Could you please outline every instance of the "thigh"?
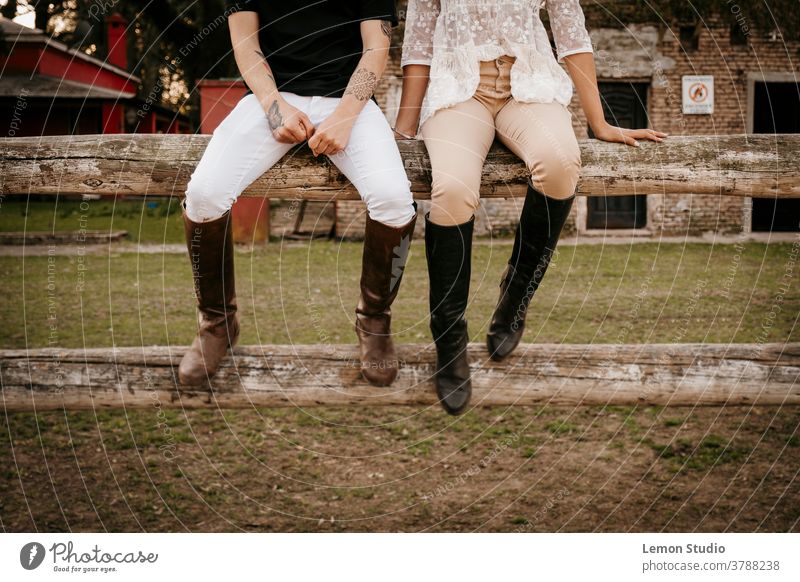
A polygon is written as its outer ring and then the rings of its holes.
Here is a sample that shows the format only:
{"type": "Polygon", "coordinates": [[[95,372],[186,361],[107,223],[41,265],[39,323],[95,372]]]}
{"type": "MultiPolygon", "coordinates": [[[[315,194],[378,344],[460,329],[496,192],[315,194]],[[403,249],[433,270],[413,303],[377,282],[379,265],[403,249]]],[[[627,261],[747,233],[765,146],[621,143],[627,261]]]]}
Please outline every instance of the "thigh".
{"type": "Polygon", "coordinates": [[[204,197],[213,196],[227,199],[231,202],[248,186],[283,157],[292,145],[279,142],[274,138],[268,124],[265,113],[254,94],[249,94],[242,98],[215,130],[190,181],[188,192],[190,199],[193,190],[202,192],[204,197]]]}
{"type": "Polygon", "coordinates": [[[366,204],[372,218],[381,222],[395,226],[407,223],[414,215],[413,202],[409,181],[392,131],[383,113],[374,101],[369,100],[353,125],[347,147],[340,153],[330,156],[331,160],[353,184],[366,204]]]}
{"type": "Polygon", "coordinates": [[[495,134],[494,120],[488,109],[475,99],[471,99],[452,107],[440,110],[427,120],[421,129],[422,134],[429,156],[434,180],[440,179],[462,183],[470,189],[475,191],[479,190],[482,168],[495,134]]]}
{"type": "Polygon", "coordinates": [[[494,121],[491,112],[476,99],[472,98],[453,107],[437,111],[422,127],[422,133],[430,160],[432,177],[430,219],[434,223],[442,225],[462,224],[474,215],[480,204],[480,186],[484,161],[493,141],[495,132],[494,121]]]}
{"type": "MultiPolygon", "coordinates": [[[[571,181],[572,177],[576,177],[580,169],[580,149],[572,125],[572,115],[566,107],[559,103],[521,103],[511,99],[496,116],[497,138],[525,162],[532,175],[533,181],[559,183],[559,191],[570,187],[562,183],[571,181]],[[558,179],[567,175],[569,180],[558,179]]],[[[567,191],[552,193],[560,197],[567,191]]]]}

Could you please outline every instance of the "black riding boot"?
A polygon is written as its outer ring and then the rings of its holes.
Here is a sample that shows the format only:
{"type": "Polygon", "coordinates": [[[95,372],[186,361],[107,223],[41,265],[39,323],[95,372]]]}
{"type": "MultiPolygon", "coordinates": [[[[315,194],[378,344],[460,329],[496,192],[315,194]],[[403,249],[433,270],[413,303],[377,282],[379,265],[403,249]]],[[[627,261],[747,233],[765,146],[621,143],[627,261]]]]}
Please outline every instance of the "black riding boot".
{"type": "Polygon", "coordinates": [[[430,290],[431,329],[437,352],[435,383],[439,399],[446,411],[454,416],[465,411],[471,395],[470,371],[467,356],[468,335],[465,314],[468,301],[471,266],[471,254],[474,217],[464,224],[453,226],[443,226],[432,223],[426,215],[425,234],[430,290]]]}
{"type": "Polygon", "coordinates": [[[562,229],[571,209],[575,196],[565,199],[549,198],[529,184],[527,193],[517,230],[512,254],[500,285],[500,297],[494,312],[487,337],[487,346],[491,358],[496,361],[504,360],[517,346],[523,334],[528,305],[542,280],[555,250],[562,229]]]}

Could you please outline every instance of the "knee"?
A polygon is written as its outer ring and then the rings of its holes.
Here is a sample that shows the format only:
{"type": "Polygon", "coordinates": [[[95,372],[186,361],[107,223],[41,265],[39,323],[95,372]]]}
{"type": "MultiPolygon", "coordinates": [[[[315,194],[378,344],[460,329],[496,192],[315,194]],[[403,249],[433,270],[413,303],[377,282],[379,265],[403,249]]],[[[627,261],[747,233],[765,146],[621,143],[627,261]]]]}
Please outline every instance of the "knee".
{"type": "Polygon", "coordinates": [[[205,222],[214,220],[224,215],[232,206],[235,196],[227,196],[224,191],[215,188],[212,182],[194,174],[188,183],[185,195],[185,207],[188,218],[194,222],[205,222]]]}
{"type": "Polygon", "coordinates": [[[417,213],[413,203],[413,197],[407,180],[388,187],[384,183],[382,189],[371,191],[364,196],[370,218],[391,227],[397,228],[408,224],[417,213]]]}
{"type": "Polygon", "coordinates": [[[462,224],[470,220],[479,207],[479,198],[480,176],[476,179],[457,175],[434,172],[432,181],[431,206],[431,221],[437,224],[446,225],[462,224]]]}
{"type": "Polygon", "coordinates": [[[538,156],[535,162],[529,165],[529,169],[533,186],[548,197],[559,199],[565,199],[570,197],[574,194],[580,176],[581,166],[580,151],[576,141],[574,146],[553,148],[538,156]]]}

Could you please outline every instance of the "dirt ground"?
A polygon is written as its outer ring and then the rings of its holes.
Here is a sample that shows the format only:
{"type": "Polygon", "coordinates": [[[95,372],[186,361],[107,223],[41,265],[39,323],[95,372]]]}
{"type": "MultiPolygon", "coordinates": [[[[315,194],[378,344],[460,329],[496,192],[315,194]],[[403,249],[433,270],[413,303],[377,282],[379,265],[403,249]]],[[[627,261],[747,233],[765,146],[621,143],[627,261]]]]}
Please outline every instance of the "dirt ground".
{"type": "MultiPolygon", "coordinates": [[[[800,408],[485,408],[453,420],[437,408],[291,409],[181,412],[165,410],[64,412],[0,414],[0,529],[13,531],[800,531],[800,408]]],[[[527,322],[525,341],[533,343],[708,343],[797,342],[800,309],[795,244],[749,242],[745,244],[661,244],[564,246],[551,266],[527,322]]],[[[0,257],[0,345],[4,348],[188,345],[196,330],[189,262],[183,254],[148,255],[109,249],[106,254],[87,255],[80,265],[74,256],[0,257]],[[85,292],[75,290],[81,276],[85,292]]],[[[237,287],[243,326],[240,344],[354,343],[352,321],[362,254],[361,244],[317,241],[237,251],[237,287]]],[[[483,341],[511,242],[475,244],[469,322],[473,341],[483,341]]],[[[392,321],[398,342],[429,342],[424,247],[412,252],[392,321]]]]}
{"type": "Polygon", "coordinates": [[[479,409],[454,420],[437,409],[394,408],[353,410],[160,411],[15,414],[2,419],[3,440],[12,445],[0,447],[0,520],[4,531],[685,531],[707,532],[800,531],[800,408],[565,408],[479,409]]]}

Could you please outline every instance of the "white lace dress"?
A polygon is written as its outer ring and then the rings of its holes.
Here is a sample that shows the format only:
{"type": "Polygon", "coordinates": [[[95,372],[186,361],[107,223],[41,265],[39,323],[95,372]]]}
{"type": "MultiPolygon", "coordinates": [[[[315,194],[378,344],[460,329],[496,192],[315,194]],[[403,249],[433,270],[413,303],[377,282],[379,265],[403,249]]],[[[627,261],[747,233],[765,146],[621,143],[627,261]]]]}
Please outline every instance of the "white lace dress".
{"type": "Polygon", "coordinates": [[[569,55],[592,51],[591,41],[585,26],[584,16],[578,0],[409,0],[405,28],[401,65],[416,64],[430,65],[430,81],[421,112],[420,127],[436,111],[468,100],[475,92],[479,83],[479,62],[492,60],[504,55],[517,57],[510,71],[513,98],[521,102],[559,102],[567,106],[571,100],[573,88],[569,74],[557,63],[539,13],[544,6],[548,11],[559,60],[569,55]]]}

